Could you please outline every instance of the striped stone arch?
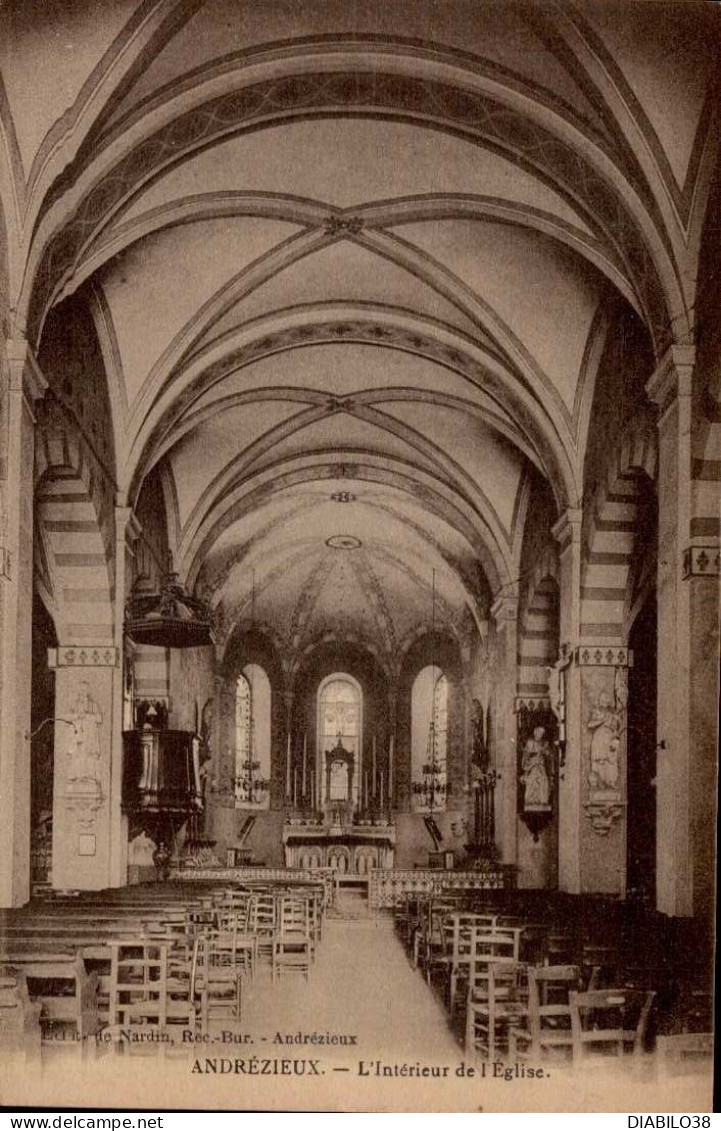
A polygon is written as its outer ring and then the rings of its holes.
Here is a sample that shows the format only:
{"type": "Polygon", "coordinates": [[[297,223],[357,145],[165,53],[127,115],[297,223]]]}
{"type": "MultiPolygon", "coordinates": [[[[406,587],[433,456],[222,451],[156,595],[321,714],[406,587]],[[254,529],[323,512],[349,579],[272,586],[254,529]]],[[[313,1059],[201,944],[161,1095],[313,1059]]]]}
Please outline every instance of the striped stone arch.
{"type": "Polygon", "coordinates": [[[526,591],[526,597],[519,611],[519,622],[517,657],[517,706],[524,705],[531,707],[548,698],[548,668],[557,661],[559,653],[559,602],[558,559],[554,549],[550,546],[541,556],[532,573],[526,591]]]}
{"type": "Polygon", "coordinates": [[[45,590],[55,617],[59,642],[80,645],[106,645],[114,642],[114,516],[112,487],[103,481],[93,466],[93,459],[82,438],[68,428],[49,423],[36,429],[35,456],[35,480],[36,570],[40,584],[45,590]]]}
{"type": "Polygon", "coordinates": [[[694,430],[692,438],[692,509],[690,533],[692,539],[705,539],[716,544],[721,534],[721,521],[719,515],[719,497],[721,493],[721,375],[716,375],[706,388],[702,412],[694,430]]]}
{"type": "Polygon", "coordinates": [[[637,538],[643,522],[643,509],[649,485],[656,485],[658,456],[656,427],[651,419],[643,419],[619,444],[610,462],[607,476],[601,484],[591,505],[591,518],[587,529],[582,563],[580,635],[584,642],[624,643],[628,628],[628,612],[635,554],[638,549],[637,538]]]}

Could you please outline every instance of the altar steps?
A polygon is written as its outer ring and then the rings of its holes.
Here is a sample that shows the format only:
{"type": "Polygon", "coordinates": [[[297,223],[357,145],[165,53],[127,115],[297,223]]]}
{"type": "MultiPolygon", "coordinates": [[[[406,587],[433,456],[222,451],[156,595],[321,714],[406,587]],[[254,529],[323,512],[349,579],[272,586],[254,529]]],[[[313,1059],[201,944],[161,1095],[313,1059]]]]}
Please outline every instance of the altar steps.
{"type": "Polygon", "coordinates": [[[357,890],[341,889],[337,893],[334,907],[329,909],[327,913],[327,917],[346,921],[350,920],[367,919],[370,914],[369,904],[365,895],[357,890]]]}

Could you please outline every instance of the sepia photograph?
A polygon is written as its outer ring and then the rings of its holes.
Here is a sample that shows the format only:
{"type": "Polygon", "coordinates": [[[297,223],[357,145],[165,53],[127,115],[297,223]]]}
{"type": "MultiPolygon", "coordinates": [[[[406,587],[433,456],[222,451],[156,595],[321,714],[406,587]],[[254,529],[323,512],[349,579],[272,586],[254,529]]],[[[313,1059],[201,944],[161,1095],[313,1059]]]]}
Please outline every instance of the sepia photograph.
{"type": "Polygon", "coordinates": [[[0,0],[0,1105],[73,1110],[368,1112],[711,1112],[721,569],[721,6],[708,0],[0,0]]]}

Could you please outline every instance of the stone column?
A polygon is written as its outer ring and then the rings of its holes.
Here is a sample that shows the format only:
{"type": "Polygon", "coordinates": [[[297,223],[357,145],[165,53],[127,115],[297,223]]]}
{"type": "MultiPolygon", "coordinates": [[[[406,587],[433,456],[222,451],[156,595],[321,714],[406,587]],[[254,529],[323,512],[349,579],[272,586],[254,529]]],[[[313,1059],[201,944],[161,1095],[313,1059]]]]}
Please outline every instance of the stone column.
{"type": "Polygon", "coordinates": [[[113,768],[113,730],[115,723],[119,661],[117,649],[112,645],[64,644],[49,651],[48,662],[55,671],[56,706],[53,811],[52,886],[60,890],[98,890],[110,886],[118,879],[113,874],[113,861],[117,862],[120,813],[117,766],[113,768]]]}
{"type": "Polygon", "coordinates": [[[659,517],[657,595],[658,602],[657,825],[657,909],[671,915],[710,913],[713,898],[716,777],[716,739],[718,722],[719,586],[719,542],[694,529],[692,510],[692,382],[695,348],[674,346],[667,352],[648,383],[646,392],[659,409],[659,517]]]}
{"type": "Polygon", "coordinates": [[[563,763],[559,767],[559,890],[573,893],[603,892],[625,895],[626,725],[626,670],[629,660],[628,650],[616,641],[583,642],[581,619],[581,534],[583,514],[580,508],[569,508],[554,525],[553,534],[559,544],[560,626],[561,653],[557,674],[562,694],[563,763]]]}
{"type": "Polygon", "coordinates": [[[581,891],[615,894],[626,897],[626,835],[627,669],[633,657],[624,646],[581,642],[575,650],[571,667],[573,686],[579,692],[580,714],[580,771],[579,788],[581,823],[578,855],[581,891]]]}
{"type": "Polygon", "coordinates": [[[490,611],[495,629],[495,678],[493,718],[493,767],[499,775],[495,797],[495,829],[502,862],[513,865],[517,864],[517,792],[515,691],[517,680],[517,627],[519,602],[517,594],[498,596],[490,611]]]}
{"type": "Polygon", "coordinates": [[[4,419],[0,422],[5,432],[3,443],[6,461],[0,501],[0,700],[0,795],[4,799],[0,832],[0,907],[22,906],[30,896],[30,748],[29,744],[32,647],[34,453],[34,404],[45,392],[47,385],[26,341],[10,341],[6,344],[6,361],[0,374],[3,387],[4,419]]]}
{"type": "MultiPolygon", "coordinates": [[[[560,890],[575,893],[581,892],[580,844],[581,830],[581,704],[580,671],[576,666],[570,665],[561,671],[560,678],[563,689],[565,742],[564,751],[564,764],[559,767],[558,814],[558,884],[560,890]]],[[[580,634],[581,572],[581,535],[582,511],[578,508],[569,508],[559,519],[553,528],[553,534],[559,544],[559,587],[560,591],[559,630],[560,640],[567,656],[571,656],[580,634]]]]}
{"type": "Polygon", "coordinates": [[[110,843],[109,870],[109,886],[124,886],[127,882],[128,846],[128,819],[122,812],[123,730],[123,698],[125,650],[123,638],[127,581],[132,575],[133,546],[142,530],[130,507],[115,507],[115,609],[114,640],[118,663],[113,672],[111,751],[111,765],[109,785],[110,843]]]}

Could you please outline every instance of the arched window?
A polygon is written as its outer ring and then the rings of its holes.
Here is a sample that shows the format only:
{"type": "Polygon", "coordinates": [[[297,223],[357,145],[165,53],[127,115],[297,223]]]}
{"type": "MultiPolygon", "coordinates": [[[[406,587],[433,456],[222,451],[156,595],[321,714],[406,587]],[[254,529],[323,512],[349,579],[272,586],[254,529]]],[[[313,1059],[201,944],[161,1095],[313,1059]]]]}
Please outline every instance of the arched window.
{"type": "Polygon", "coordinates": [[[236,684],[235,723],[235,789],[236,805],[266,810],[269,806],[271,732],[271,692],[269,680],[263,669],[253,663],[243,667],[236,684]]]}
{"type": "Polygon", "coordinates": [[[428,666],[419,672],[413,684],[411,700],[412,800],[412,809],[419,812],[441,811],[445,809],[446,801],[448,738],[448,678],[434,666],[428,666]],[[433,764],[437,770],[431,772],[433,764]]]}
{"type": "Polygon", "coordinates": [[[318,742],[316,771],[320,789],[317,793],[323,803],[328,800],[352,800],[357,806],[360,794],[362,769],[361,759],[362,743],[362,695],[360,685],[350,676],[344,673],[336,673],[322,682],[318,694],[318,742]],[[350,775],[347,769],[339,765],[331,776],[331,796],[327,796],[328,788],[328,776],[326,772],[326,754],[337,745],[339,736],[344,749],[353,755],[353,771],[350,775]],[[343,799],[344,789],[347,795],[343,799]]]}

